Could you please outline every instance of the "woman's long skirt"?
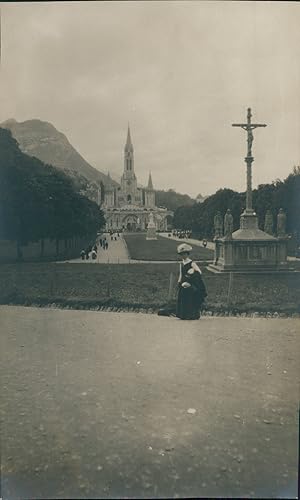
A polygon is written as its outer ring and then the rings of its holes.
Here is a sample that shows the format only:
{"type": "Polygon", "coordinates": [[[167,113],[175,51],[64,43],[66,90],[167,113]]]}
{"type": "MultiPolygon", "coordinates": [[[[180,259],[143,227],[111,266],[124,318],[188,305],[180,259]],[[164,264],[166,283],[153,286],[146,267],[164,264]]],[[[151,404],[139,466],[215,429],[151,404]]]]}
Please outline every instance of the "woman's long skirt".
{"type": "Polygon", "coordinates": [[[178,294],[177,303],[176,316],[181,319],[188,320],[195,320],[200,318],[200,309],[201,305],[199,301],[199,297],[197,292],[191,287],[186,288],[180,287],[178,294]]]}

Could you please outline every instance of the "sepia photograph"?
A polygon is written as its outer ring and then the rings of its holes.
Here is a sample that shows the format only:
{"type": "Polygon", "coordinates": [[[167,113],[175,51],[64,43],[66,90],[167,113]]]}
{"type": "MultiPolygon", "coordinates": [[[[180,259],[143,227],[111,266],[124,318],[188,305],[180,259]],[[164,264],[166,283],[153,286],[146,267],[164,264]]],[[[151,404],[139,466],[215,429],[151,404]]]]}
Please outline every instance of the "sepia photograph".
{"type": "Polygon", "coordinates": [[[1,483],[0,500],[217,498],[284,499],[299,498],[300,272],[300,3],[290,1],[169,0],[111,1],[66,1],[0,2],[0,344],[1,483]]]}

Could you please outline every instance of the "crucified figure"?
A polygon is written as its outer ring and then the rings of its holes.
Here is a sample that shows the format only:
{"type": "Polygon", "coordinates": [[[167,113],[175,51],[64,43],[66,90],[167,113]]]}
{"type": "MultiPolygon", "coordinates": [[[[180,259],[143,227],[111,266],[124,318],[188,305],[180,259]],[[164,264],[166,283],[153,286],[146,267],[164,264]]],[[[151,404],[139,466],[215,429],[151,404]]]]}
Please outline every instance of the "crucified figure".
{"type": "Polygon", "coordinates": [[[253,132],[252,132],[255,128],[260,127],[264,127],[267,125],[263,124],[255,124],[251,123],[251,119],[252,115],[251,112],[251,108],[248,108],[247,119],[247,123],[241,124],[233,124],[233,126],[243,128],[247,133],[247,142],[248,146],[247,155],[248,157],[252,157],[252,145],[254,137],[253,132]]]}
{"type": "Polygon", "coordinates": [[[247,143],[248,145],[247,156],[251,157],[252,155],[252,145],[254,138],[254,137],[252,130],[256,127],[247,126],[242,128],[247,131],[247,143]]]}

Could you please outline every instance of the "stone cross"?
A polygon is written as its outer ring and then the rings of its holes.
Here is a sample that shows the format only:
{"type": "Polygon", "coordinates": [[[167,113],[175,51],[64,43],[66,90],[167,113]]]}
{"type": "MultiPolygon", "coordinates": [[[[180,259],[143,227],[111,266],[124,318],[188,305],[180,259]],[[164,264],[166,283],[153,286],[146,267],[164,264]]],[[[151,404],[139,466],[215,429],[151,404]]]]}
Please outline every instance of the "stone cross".
{"type": "Polygon", "coordinates": [[[232,124],[233,127],[240,127],[247,131],[247,156],[245,157],[245,161],[247,165],[247,181],[246,204],[246,213],[253,214],[252,199],[252,162],[254,161],[254,157],[252,155],[252,145],[254,137],[252,132],[255,128],[262,127],[266,127],[266,124],[256,124],[251,122],[251,118],[252,116],[251,112],[251,108],[248,108],[247,117],[247,123],[237,124],[232,124]]]}

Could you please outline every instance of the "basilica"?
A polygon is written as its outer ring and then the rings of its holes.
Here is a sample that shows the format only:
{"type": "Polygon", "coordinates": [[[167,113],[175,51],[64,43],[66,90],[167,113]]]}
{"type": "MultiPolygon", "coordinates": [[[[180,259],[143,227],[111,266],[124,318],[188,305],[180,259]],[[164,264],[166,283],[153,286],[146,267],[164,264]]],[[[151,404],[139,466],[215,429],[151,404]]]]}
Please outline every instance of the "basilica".
{"type": "Polygon", "coordinates": [[[150,215],[152,212],[157,231],[167,231],[167,216],[172,215],[172,212],[162,207],[157,207],[155,203],[155,192],[153,187],[152,178],[150,173],[147,187],[138,187],[137,180],[134,169],[134,151],[131,139],[130,130],[128,125],[127,138],[124,150],[124,168],[121,180],[120,185],[116,186],[112,184],[105,187],[104,200],[102,207],[105,215],[106,223],[106,230],[111,231],[123,230],[132,231],[142,231],[147,229],[150,215]]]}

